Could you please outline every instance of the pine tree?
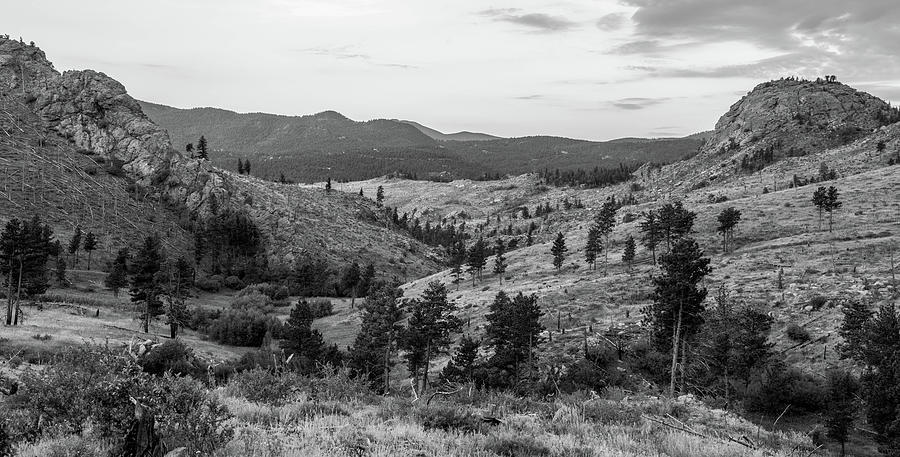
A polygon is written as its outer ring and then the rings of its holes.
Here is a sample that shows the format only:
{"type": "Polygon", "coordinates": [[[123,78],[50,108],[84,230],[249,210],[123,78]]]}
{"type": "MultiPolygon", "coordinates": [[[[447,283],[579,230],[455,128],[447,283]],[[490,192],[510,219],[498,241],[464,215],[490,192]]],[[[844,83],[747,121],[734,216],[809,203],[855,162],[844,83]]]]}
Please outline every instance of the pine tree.
{"type": "Polygon", "coordinates": [[[654,265],[658,264],[657,263],[656,248],[662,239],[662,235],[658,219],[658,213],[652,210],[647,212],[643,213],[644,220],[640,223],[641,239],[643,246],[651,251],[654,265]]]}
{"type": "Polygon", "coordinates": [[[829,221],[829,232],[833,231],[833,216],[835,211],[839,209],[842,205],[842,203],[839,199],[839,193],[837,189],[833,186],[829,186],[827,192],[826,205],[824,209],[828,215],[829,221]]]}
{"type": "Polygon", "coordinates": [[[149,333],[149,324],[153,317],[162,314],[162,305],[159,299],[161,291],[160,279],[158,275],[162,266],[162,256],[159,238],[155,235],[149,235],[144,241],[132,262],[132,274],[130,293],[132,302],[144,304],[144,309],[141,314],[143,333],[149,333]]]}
{"type": "Polygon", "coordinates": [[[15,218],[8,221],[0,235],[0,273],[6,278],[7,292],[7,325],[18,325],[19,317],[19,302],[23,295],[32,296],[44,293],[49,287],[46,264],[52,251],[56,246],[52,239],[52,229],[47,225],[42,223],[40,218],[36,214],[32,219],[22,222],[15,218]]]}
{"type": "Polygon", "coordinates": [[[558,274],[560,272],[566,256],[567,250],[564,235],[560,232],[559,232],[551,248],[551,253],[553,256],[553,264],[556,269],[558,274]]]}
{"type": "Polygon", "coordinates": [[[196,149],[197,149],[198,157],[203,160],[208,160],[208,145],[204,135],[203,137],[202,134],[198,141],[196,149]]]}
{"type": "Polygon", "coordinates": [[[77,268],[78,264],[78,258],[77,254],[79,249],[81,248],[82,240],[83,233],[80,225],[77,225],[68,246],[68,253],[74,256],[74,261],[73,266],[77,268]]]}
{"type": "Polygon", "coordinates": [[[667,252],[671,251],[672,247],[676,242],[689,234],[692,230],[696,213],[685,209],[681,201],[677,201],[665,205],[658,210],[657,217],[657,221],[659,232],[662,237],[666,242],[667,252]]]}
{"type": "Polygon", "coordinates": [[[326,192],[330,192],[332,189],[332,184],[331,179],[329,176],[326,181],[325,188],[326,192]]]}
{"type": "Polygon", "coordinates": [[[494,265],[493,272],[499,276],[499,281],[502,286],[503,276],[505,272],[507,267],[504,255],[505,253],[506,247],[502,240],[498,238],[495,245],[494,249],[495,259],[494,265]]]}
{"type": "Polygon", "coordinates": [[[67,268],[66,263],[62,256],[63,255],[57,255],[56,260],[55,277],[59,286],[64,288],[68,286],[67,273],[67,268]]]}
{"type": "Polygon", "coordinates": [[[245,159],[244,164],[244,173],[248,175],[251,175],[251,163],[249,159],[245,159]]]}
{"type": "Polygon", "coordinates": [[[615,225],[615,216],[618,209],[618,205],[613,198],[608,198],[604,203],[595,218],[595,224],[600,235],[604,237],[605,241],[604,260],[604,267],[606,270],[608,263],[608,253],[611,247],[610,242],[610,236],[615,225]]]}
{"type": "Polygon", "coordinates": [[[476,278],[480,279],[483,270],[486,264],[487,252],[486,246],[482,237],[479,237],[469,250],[467,258],[467,272],[472,275],[473,285],[474,287],[476,278]]]}
{"type": "Polygon", "coordinates": [[[238,158],[237,166],[237,170],[240,175],[243,175],[245,171],[244,166],[244,164],[241,158],[238,158]]]}
{"type": "Polygon", "coordinates": [[[826,417],[825,422],[827,430],[827,436],[841,443],[841,456],[845,456],[845,444],[853,427],[857,409],[855,398],[859,389],[859,384],[852,374],[842,370],[836,370],[829,373],[828,380],[828,396],[826,404],[826,417]]]}
{"type": "Polygon", "coordinates": [[[598,254],[602,248],[600,241],[600,231],[596,224],[592,224],[588,231],[586,244],[584,249],[585,255],[585,260],[590,270],[596,270],[596,259],[598,254]]]}
{"type": "Polygon", "coordinates": [[[699,286],[700,281],[711,271],[708,258],[703,257],[703,253],[695,241],[689,237],[678,240],[669,252],[661,257],[663,275],[653,279],[655,290],[653,294],[653,302],[645,312],[652,331],[657,349],[661,352],[673,352],[669,395],[674,395],[676,370],[678,358],[679,346],[696,332],[702,323],[703,302],[707,293],[706,289],[699,286]]]}
{"type": "Polygon", "coordinates": [[[636,246],[635,242],[634,237],[629,235],[626,239],[623,253],[622,257],[622,261],[626,264],[630,271],[635,258],[636,252],[636,246]]]}
{"type": "Polygon", "coordinates": [[[725,208],[718,216],[717,220],[719,224],[716,231],[721,234],[723,238],[723,252],[727,253],[731,242],[733,241],[733,234],[734,230],[741,218],[741,212],[732,207],[725,208]]]}
{"type": "MultiPolygon", "coordinates": [[[[540,335],[544,328],[540,323],[543,313],[539,306],[535,295],[525,296],[521,292],[512,300],[505,292],[499,291],[490,307],[490,311],[486,318],[488,322],[485,336],[488,341],[488,345],[494,350],[494,354],[489,361],[489,365],[497,370],[496,378],[503,378],[506,373],[513,379],[517,379],[523,364],[531,365],[534,360],[534,351],[543,340],[540,335]]],[[[510,379],[496,379],[492,381],[500,384],[509,383],[510,379]]]]}
{"type": "Polygon", "coordinates": [[[446,366],[441,373],[441,378],[449,382],[472,382],[473,380],[480,343],[465,334],[460,340],[457,349],[446,366]]]}
{"type": "Polygon", "coordinates": [[[362,274],[359,284],[358,289],[359,293],[363,295],[367,295],[370,289],[375,282],[376,272],[374,264],[370,262],[366,267],[362,274]]]}
{"type": "Polygon", "coordinates": [[[446,287],[439,280],[429,283],[421,298],[413,300],[408,304],[409,312],[409,319],[402,336],[402,348],[406,350],[404,357],[407,361],[408,369],[418,390],[422,391],[428,387],[428,373],[431,361],[438,356],[445,353],[451,341],[450,336],[461,329],[461,322],[454,314],[456,310],[456,304],[448,300],[446,287]]]}
{"type": "Polygon", "coordinates": [[[837,346],[842,358],[857,360],[863,362],[866,360],[866,344],[868,337],[868,326],[871,321],[874,314],[869,308],[867,304],[859,300],[850,300],[843,305],[843,318],[841,326],[838,331],[844,342],[837,346]]]}
{"type": "Polygon", "coordinates": [[[323,338],[319,331],[312,328],[312,323],[315,317],[307,301],[302,299],[294,305],[287,320],[283,325],[281,331],[281,341],[279,345],[287,354],[293,355],[292,361],[302,372],[309,373],[314,371],[316,362],[321,358],[325,345],[323,338]]]}
{"type": "Polygon", "coordinates": [[[351,369],[359,376],[365,376],[376,389],[382,392],[389,392],[390,373],[393,365],[393,359],[398,347],[398,338],[402,330],[401,322],[404,316],[403,310],[397,300],[402,294],[396,284],[385,284],[372,290],[362,308],[362,322],[361,327],[350,350],[349,359],[351,369]]]}
{"type": "Polygon", "coordinates": [[[376,205],[379,209],[383,206],[384,198],[384,191],[383,186],[379,185],[376,191],[376,205]]]}
{"type": "Polygon", "coordinates": [[[84,237],[83,246],[84,251],[87,252],[88,256],[87,269],[90,270],[91,266],[92,251],[98,249],[99,242],[96,236],[92,231],[88,231],[84,237]]]}
{"type": "Polygon", "coordinates": [[[127,274],[128,268],[127,264],[129,256],[127,248],[123,248],[118,251],[116,258],[110,265],[109,272],[104,282],[107,288],[113,291],[114,296],[118,298],[119,290],[127,286],[128,284],[128,278],[127,274]]]}
{"type": "Polygon", "coordinates": [[[827,190],[824,186],[820,186],[813,194],[812,201],[818,212],[818,229],[821,230],[821,224],[822,222],[824,209],[827,204],[826,202],[827,198],[827,190]]]}
{"type": "Polygon", "coordinates": [[[170,295],[166,295],[163,299],[165,302],[164,310],[166,317],[166,322],[169,326],[170,330],[170,338],[174,339],[177,337],[179,329],[185,326],[190,318],[190,314],[187,308],[184,298],[170,295]]]}
{"type": "Polygon", "coordinates": [[[190,158],[194,158],[193,157],[194,146],[193,143],[187,143],[185,146],[185,150],[188,154],[190,158]]]}
{"type": "Polygon", "coordinates": [[[357,262],[353,262],[345,271],[342,280],[343,288],[351,293],[351,308],[355,307],[355,300],[358,292],[358,288],[361,278],[361,272],[359,264],[357,262]]]}
{"type": "Polygon", "coordinates": [[[364,197],[363,189],[361,188],[360,187],[358,195],[361,197],[364,197]]]}

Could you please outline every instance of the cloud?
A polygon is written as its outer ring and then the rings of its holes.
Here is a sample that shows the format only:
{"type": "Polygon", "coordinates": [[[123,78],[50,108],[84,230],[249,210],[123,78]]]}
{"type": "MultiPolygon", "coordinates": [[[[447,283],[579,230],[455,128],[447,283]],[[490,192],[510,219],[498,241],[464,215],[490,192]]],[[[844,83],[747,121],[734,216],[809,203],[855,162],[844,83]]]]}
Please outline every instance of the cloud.
{"type": "Polygon", "coordinates": [[[810,71],[834,73],[848,80],[871,77],[871,71],[881,75],[896,75],[900,70],[900,56],[896,51],[896,43],[900,42],[900,9],[895,0],[876,0],[854,1],[836,0],[748,1],[726,0],[623,0],[623,4],[636,8],[631,18],[636,30],[628,42],[610,49],[609,54],[627,54],[646,57],[665,57],[674,42],[682,49],[727,42],[749,44],[778,56],[770,60],[741,65],[725,65],[697,70],[685,69],[679,71],[682,76],[714,77],[761,76],[772,77],[810,71]]]}
{"type": "Polygon", "coordinates": [[[521,100],[539,100],[544,98],[544,95],[538,94],[532,94],[534,95],[518,96],[514,97],[514,99],[521,100]]]}
{"type": "Polygon", "coordinates": [[[508,8],[504,9],[490,9],[482,11],[478,14],[489,17],[496,21],[506,22],[522,26],[535,31],[546,33],[563,32],[577,27],[579,24],[561,16],[555,16],[542,13],[526,13],[517,8],[508,8]]]}
{"type": "Polygon", "coordinates": [[[634,97],[630,98],[625,98],[608,102],[608,105],[619,109],[628,110],[642,110],[668,101],[671,98],[655,98],[634,97]]]}
{"type": "Polygon", "coordinates": [[[625,24],[627,17],[624,13],[612,13],[604,16],[597,20],[595,24],[598,29],[605,31],[613,31],[621,29],[625,24]]]}
{"type": "Polygon", "coordinates": [[[313,55],[331,57],[339,59],[357,59],[368,60],[372,57],[367,54],[352,51],[352,46],[340,46],[338,47],[315,47],[300,49],[298,50],[299,52],[313,55]]]}

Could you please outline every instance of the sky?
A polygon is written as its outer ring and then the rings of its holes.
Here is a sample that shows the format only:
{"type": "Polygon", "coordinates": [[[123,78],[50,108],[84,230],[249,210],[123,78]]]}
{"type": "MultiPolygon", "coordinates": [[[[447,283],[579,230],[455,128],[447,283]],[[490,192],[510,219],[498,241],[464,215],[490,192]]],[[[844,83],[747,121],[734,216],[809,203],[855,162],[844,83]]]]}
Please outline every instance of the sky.
{"type": "Polygon", "coordinates": [[[598,140],[632,136],[651,137],[681,136],[711,129],[728,107],[761,82],[785,76],[815,77],[827,74],[889,101],[900,101],[900,5],[896,0],[522,0],[502,2],[475,0],[78,0],[32,0],[4,5],[0,32],[38,44],[58,70],[89,69],[99,70],[122,82],[134,98],[183,108],[210,106],[238,111],[301,115],[333,109],[355,120],[383,118],[410,119],[445,132],[478,131],[504,136],[553,135],[598,140]]]}

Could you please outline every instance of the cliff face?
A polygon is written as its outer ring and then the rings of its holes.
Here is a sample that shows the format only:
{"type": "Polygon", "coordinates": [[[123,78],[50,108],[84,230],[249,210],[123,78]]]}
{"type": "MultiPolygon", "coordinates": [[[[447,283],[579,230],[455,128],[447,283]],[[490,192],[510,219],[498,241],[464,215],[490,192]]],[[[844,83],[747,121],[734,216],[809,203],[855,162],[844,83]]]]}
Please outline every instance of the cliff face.
{"type": "Polygon", "coordinates": [[[436,269],[437,256],[432,250],[389,228],[372,210],[368,201],[306,189],[279,185],[236,175],[214,167],[207,161],[185,157],[173,148],[167,132],[152,122],[142,111],[138,102],[128,95],[123,85],[102,73],[90,70],[57,72],[38,47],[0,36],[0,95],[5,101],[23,104],[40,118],[41,127],[67,140],[78,149],[95,154],[105,161],[118,164],[127,177],[159,195],[162,201],[196,219],[203,219],[221,208],[247,211],[264,234],[270,263],[285,264],[308,252],[320,253],[333,262],[367,261],[366,252],[381,250],[384,271],[402,278],[436,269]]]}

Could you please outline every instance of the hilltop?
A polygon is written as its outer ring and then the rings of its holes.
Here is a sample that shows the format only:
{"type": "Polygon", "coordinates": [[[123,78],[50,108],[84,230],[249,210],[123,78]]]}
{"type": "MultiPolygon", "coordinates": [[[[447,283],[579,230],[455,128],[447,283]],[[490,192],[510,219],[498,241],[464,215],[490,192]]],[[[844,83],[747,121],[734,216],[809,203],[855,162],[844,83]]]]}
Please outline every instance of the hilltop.
{"type": "MultiPolygon", "coordinates": [[[[383,273],[407,279],[437,268],[438,253],[386,224],[384,216],[369,199],[277,184],[219,169],[207,161],[188,157],[172,147],[168,134],[144,114],[139,103],[128,95],[123,85],[102,73],[90,70],[58,73],[38,47],[0,37],[0,98],[10,129],[5,133],[3,155],[10,179],[21,179],[16,170],[22,166],[32,192],[23,184],[21,189],[6,189],[8,210],[2,217],[30,217],[37,209],[63,237],[80,221],[102,233],[116,232],[118,238],[105,240],[105,250],[113,251],[157,231],[182,253],[191,248],[188,229],[224,211],[245,212],[261,231],[265,256],[271,266],[291,266],[295,260],[314,251],[336,265],[371,258],[383,273]],[[49,189],[33,185],[35,178],[46,179],[49,189]],[[60,201],[51,207],[34,201],[40,202],[60,201]],[[50,192],[40,197],[38,190],[50,192]]],[[[322,118],[335,117],[323,112],[322,118]]]]}
{"type": "Polygon", "coordinates": [[[546,136],[503,138],[465,132],[446,135],[411,121],[381,120],[358,122],[332,111],[308,116],[284,116],[260,113],[241,114],[214,108],[181,109],[140,101],[147,115],[170,133],[176,144],[194,142],[204,134],[214,150],[210,160],[221,168],[234,169],[238,159],[249,159],[253,165],[253,174],[275,180],[283,173],[288,180],[307,182],[324,181],[327,177],[347,181],[373,178],[401,171],[423,178],[429,177],[477,179],[485,175],[521,174],[545,170],[607,167],[648,162],[667,163],[695,154],[704,141],[694,136],[678,139],[626,139],[601,142],[546,136]]]}

